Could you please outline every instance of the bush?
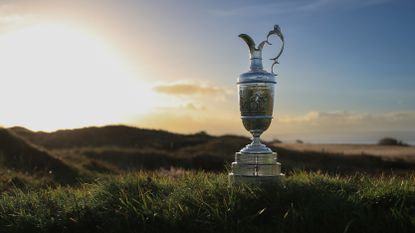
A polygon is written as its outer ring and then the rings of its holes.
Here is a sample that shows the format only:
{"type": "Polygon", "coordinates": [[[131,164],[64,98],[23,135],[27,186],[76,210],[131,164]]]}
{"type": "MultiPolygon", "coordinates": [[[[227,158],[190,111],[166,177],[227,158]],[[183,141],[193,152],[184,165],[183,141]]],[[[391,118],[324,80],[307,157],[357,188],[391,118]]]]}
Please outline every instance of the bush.
{"type": "Polygon", "coordinates": [[[271,144],[278,144],[283,143],[281,140],[277,139],[273,139],[273,140],[268,143],[271,144]]]}
{"type": "Polygon", "coordinates": [[[403,141],[398,140],[394,138],[388,137],[384,138],[383,138],[378,141],[378,145],[385,145],[402,146],[407,146],[407,144],[402,142],[403,141]]]}

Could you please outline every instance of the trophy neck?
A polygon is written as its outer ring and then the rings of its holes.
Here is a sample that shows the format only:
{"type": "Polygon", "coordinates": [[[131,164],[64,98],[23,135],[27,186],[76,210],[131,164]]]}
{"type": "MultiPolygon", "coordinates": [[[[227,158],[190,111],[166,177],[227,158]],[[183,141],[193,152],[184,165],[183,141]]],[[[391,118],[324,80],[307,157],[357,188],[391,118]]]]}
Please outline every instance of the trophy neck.
{"type": "Polygon", "coordinates": [[[256,71],[263,70],[262,57],[262,50],[258,49],[254,49],[250,51],[250,58],[251,62],[250,69],[254,71],[256,71]]]}
{"type": "Polygon", "coordinates": [[[248,46],[250,54],[251,65],[250,67],[251,71],[263,71],[262,58],[262,50],[265,44],[270,42],[265,41],[261,42],[259,46],[257,48],[255,44],[255,43],[251,37],[245,34],[240,34],[239,37],[245,41],[248,46]]]}
{"type": "Polygon", "coordinates": [[[251,58],[251,63],[250,68],[252,71],[256,71],[263,70],[263,68],[262,59],[260,58],[251,58]]]}

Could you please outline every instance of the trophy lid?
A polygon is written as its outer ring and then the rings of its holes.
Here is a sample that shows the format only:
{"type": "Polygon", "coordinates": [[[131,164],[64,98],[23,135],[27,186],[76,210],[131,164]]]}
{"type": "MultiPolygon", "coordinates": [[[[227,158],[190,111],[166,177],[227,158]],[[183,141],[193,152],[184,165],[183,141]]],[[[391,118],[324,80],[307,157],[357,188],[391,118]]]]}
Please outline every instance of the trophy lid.
{"type": "Polygon", "coordinates": [[[238,79],[238,84],[245,83],[276,83],[276,78],[274,77],[278,75],[274,73],[274,68],[275,64],[279,64],[278,59],[282,53],[284,48],[284,38],[279,26],[275,25],[273,29],[268,34],[266,40],[261,42],[257,48],[253,39],[249,35],[245,34],[240,34],[239,37],[246,42],[248,46],[250,54],[251,65],[250,66],[250,71],[247,72],[240,75],[238,79]],[[262,50],[266,44],[270,45],[272,44],[268,41],[270,36],[275,34],[280,38],[282,42],[282,46],[279,53],[275,58],[270,58],[273,62],[271,68],[271,74],[263,69],[262,60],[262,50]]]}

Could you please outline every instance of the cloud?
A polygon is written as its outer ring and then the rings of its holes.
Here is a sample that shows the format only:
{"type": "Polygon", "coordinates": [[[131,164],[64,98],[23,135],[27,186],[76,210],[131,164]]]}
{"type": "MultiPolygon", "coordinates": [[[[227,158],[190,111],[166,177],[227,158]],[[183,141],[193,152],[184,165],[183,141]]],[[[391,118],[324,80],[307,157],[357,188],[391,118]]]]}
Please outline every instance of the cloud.
{"type": "Polygon", "coordinates": [[[278,117],[278,121],[284,124],[305,124],[319,126],[328,126],[339,125],[346,126],[344,125],[360,127],[365,126],[364,128],[375,126],[379,129],[392,127],[395,129],[399,128],[402,129],[410,129],[415,130],[415,112],[410,111],[404,112],[392,112],[376,114],[366,113],[356,113],[344,111],[342,112],[321,112],[313,111],[301,116],[297,116],[293,117],[287,116],[279,118],[278,117]]]}
{"type": "Polygon", "coordinates": [[[213,86],[203,85],[188,83],[176,83],[174,84],[170,84],[158,85],[154,87],[154,90],[159,93],[174,95],[186,96],[191,95],[210,95],[214,96],[221,95],[225,95],[228,93],[225,89],[218,87],[213,86]]]}
{"type": "Polygon", "coordinates": [[[184,109],[194,111],[203,111],[207,109],[206,106],[202,105],[200,105],[189,102],[190,103],[186,103],[183,107],[184,109]]]}
{"type": "Polygon", "coordinates": [[[248,135],[248,132],[243,129],[243,125],[238,117],[230,117],[226,115],[218,114],[211,114],[207,111],[186,111],[170,108],[172,109],[160,109],[157,111],[147,114],[136,119],[132,124],[141,127],[160,129],[162,129],[174,132],[185,133],[193,133],[201,131],[206,131],[212,134],[222,135],[223,134],[232,133],[248,135]]]}
{"type": "Polygon", "coordinates": [[[287,116],[279,118],[280,123],[293,124],[298,124],[305,123],[313,125],[317,125],[329,123],[331,124],[335,123],[339,123],[343,124],[348,123],[361,121],[363,119],[371,115],[362,113],[351,113],[346,111],[342,112],[323,112],[313,111],[301,116],[287,116]]]}
{"type": "Polygon", "coordinates": [[[217,9],[212,12],[219,16],[237,16],[244,15],[248,16],[269,15],[277,15],[289,13],[308,12],[315,11],[323,9],[332,8],[359,8],[383,4],[390,2],[392,0],[298,0],[294,1],[280,1],[269,3],[248,5],[244,6],[240,6],[228,9],[217,9]]]}
{"type": "Polygon", "coordinates": [[[15,30],[19,28],[27,26],[29,23],[33,22],[34,19],[36,19],[35,15],[24,12],[24,10],[20,5],[9,3],[0,3],[0,34],[2,34],[6,32],[15,30]]]}
{"type": "Polygon", "coordinates": [[[25,17],[17,12],[17,8],[15,5],[11,4],[2,4],[4,5],[0,5],[0,23],[4,24],[17,23],[21,22],[25,20],[25,17]]]}
{"type": "Polygon", "coordinates": [[[328,142],[353,142],[364,141],[373,143],[383,137],[389,136],[398,138],[407,142],[415,143],[415,112],[413,111],[378,113],[365,113],[349,112],[345,111],[341,112],[326,112],[312,111],[300,116],[276,116],[269,133],[274,137],[281,138],[288,138],[292,140],[300,138],[310,142],[319,142],[323,141],[328,142]]]}

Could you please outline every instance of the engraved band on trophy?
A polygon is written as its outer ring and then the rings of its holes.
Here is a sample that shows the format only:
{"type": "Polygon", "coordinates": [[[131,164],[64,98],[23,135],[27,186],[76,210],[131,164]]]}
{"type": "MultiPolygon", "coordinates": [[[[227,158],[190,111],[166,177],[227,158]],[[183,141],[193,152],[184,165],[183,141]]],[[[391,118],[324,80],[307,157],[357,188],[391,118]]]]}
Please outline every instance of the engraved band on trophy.
{"type": "Polygon", "coordinates": [[[284,38],[279,26],[275,25],[273,29],[268,34],[265,41],[262,41],[257,48],[255,43],[251,37],[245,34],[238,35],[245,41],[249,48],[251,64],[249,71],[240,75],[237,82],[238,86],[240,111],[243,125],[253,136],[253,141],[235,154],[235,162],[232,163],[232,170],[229,174],[229,180],[230,184],[241,183],[253,183],[258,184],[276,181],[283,175],[281,172],[281,164],[277,162],[277,154],[265,145],[261,143],[260,138],[261,134],[270,126],[273,116],[274,95],[275,91],[276,77],[277,76],[274,72],[274,65],[279,64],[278,59],[282,53],[284,48],[284,38]],[[271,73],[264,70],[262,63],[262,50],[265,45],[271,45],[269,39],[271,35],[277,35],[282,41],[281,49],[276,57],[272,58],[271,73]]]}

